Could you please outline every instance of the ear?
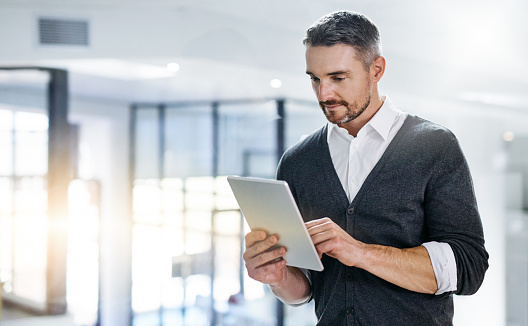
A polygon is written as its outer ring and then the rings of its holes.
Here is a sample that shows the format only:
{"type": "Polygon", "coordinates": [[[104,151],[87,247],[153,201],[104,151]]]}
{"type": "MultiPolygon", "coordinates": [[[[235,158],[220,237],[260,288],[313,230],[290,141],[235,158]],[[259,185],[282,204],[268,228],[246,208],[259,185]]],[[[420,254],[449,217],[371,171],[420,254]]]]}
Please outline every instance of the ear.
{"type": "Polygon", "coordinates": [[[379,82],[383,75],[384,74],[386,62],[384,56],[380,56],[374,60],[371,64],[370,69],[371,78],[372,78],[374,82],[379,82]]]}

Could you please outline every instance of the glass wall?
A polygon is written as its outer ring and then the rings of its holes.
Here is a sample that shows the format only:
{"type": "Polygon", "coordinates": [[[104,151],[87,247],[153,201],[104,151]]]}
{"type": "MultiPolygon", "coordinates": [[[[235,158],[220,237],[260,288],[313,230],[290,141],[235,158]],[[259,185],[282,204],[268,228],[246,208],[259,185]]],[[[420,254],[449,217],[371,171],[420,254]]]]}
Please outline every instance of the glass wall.
{"type": "Polygon", "coordinates": [[[0,110],[1,123],[0,128],[0,156],[5,157],[0,166],[0,230],[0,278],[3,284],[5,294],[14,296],[38,309],[44,309],[46,300],[47,220],[47,182],[46,178],[47,168],[47,134],[48,122],[45,114],[32,112],[15,111],[3,106],[0,110]]]}
{"type": "MultiPolygon", "coordinates": [[[[46,312],[47,300],[48,246],[48,116],[42,104],[45,93],[40,90],[33,93],[35,108],[12,104],[0,104],[0,177],[0,281],[3,298],[16,306],[41,314],[46,312]]],[[[67,279],[66,277],[68,311],[78,325],[96,325],[98,318],[99,284],[99,196],[100,190],[97,182],[77,179],[70,183],[68,194],[68,210],[67,279]]],[[[26,100],[32,96],[26,96],[17,91],[2,89],[0,101],[14,102],[26,100]]]]}
{"type": "Polygon", "coordinates": [[[274,179],[279,155],[279,147],[289,146],[322,125],[319,108],[287,100],[283,119],[279,114],[278,101],[223,102],[187,105],[181,104],[133,108],[134,175],[133,190],[134,229],[133,238],[133,282],[132,297],[135,326],[150,325],[286,325],[313,324],[315,319],[312,305],[299,308],[284,309],[266,287],[248,277],[241,256],[244,246],[244,236],[250,230],[241,215],[226,179],[227,175],[242,175],[274,179]],[[285,129],[278,127],[283,122],[285,129]]]}

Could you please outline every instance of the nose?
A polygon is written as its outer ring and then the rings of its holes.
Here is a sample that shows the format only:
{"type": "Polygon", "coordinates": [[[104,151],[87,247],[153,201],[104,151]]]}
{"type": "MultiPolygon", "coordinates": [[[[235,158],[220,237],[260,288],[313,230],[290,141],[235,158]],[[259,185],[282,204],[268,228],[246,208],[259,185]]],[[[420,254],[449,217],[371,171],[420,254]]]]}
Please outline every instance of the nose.
{"type": "Polygon", "coordinates": [[[316,88],[317,97],[320,102],[325,102],[334,97],[334,93],[332,88],[329,84],[322,81],[320,81],[318,86],[316,88]]]}

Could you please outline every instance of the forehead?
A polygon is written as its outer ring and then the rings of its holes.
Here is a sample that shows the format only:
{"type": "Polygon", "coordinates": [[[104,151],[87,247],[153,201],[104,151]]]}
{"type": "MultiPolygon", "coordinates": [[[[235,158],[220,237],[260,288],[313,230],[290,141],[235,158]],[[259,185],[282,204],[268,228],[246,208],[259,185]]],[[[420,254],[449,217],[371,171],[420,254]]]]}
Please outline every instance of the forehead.
{"type": "Polygon", "coordinates": [[[358,58],[356,50],[352,46],[344,44],[337,44],[332,46],[306,46],[306,66],[307,72],[317,75],[323,75],[337,71],[354,70],[361,68],[363,68],[362,63],[358,58]]]}

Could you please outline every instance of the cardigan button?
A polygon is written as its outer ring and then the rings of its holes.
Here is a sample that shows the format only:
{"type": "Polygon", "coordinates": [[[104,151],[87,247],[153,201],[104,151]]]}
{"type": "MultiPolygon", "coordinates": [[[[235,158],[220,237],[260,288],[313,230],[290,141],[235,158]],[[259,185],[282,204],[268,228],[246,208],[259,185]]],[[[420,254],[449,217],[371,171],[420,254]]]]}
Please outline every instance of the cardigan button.
{"type": "Polygon", "coordinates": [[[348,308],[347,311],[348,316],[352,316],[355,312],[353,308],[348,308]]]}
{"type": "Polygon", "coordinates": [[[352,215],[354,212],[354,207],[349,207],[347,210],[347,214],[350,215],[352,215]]]}

